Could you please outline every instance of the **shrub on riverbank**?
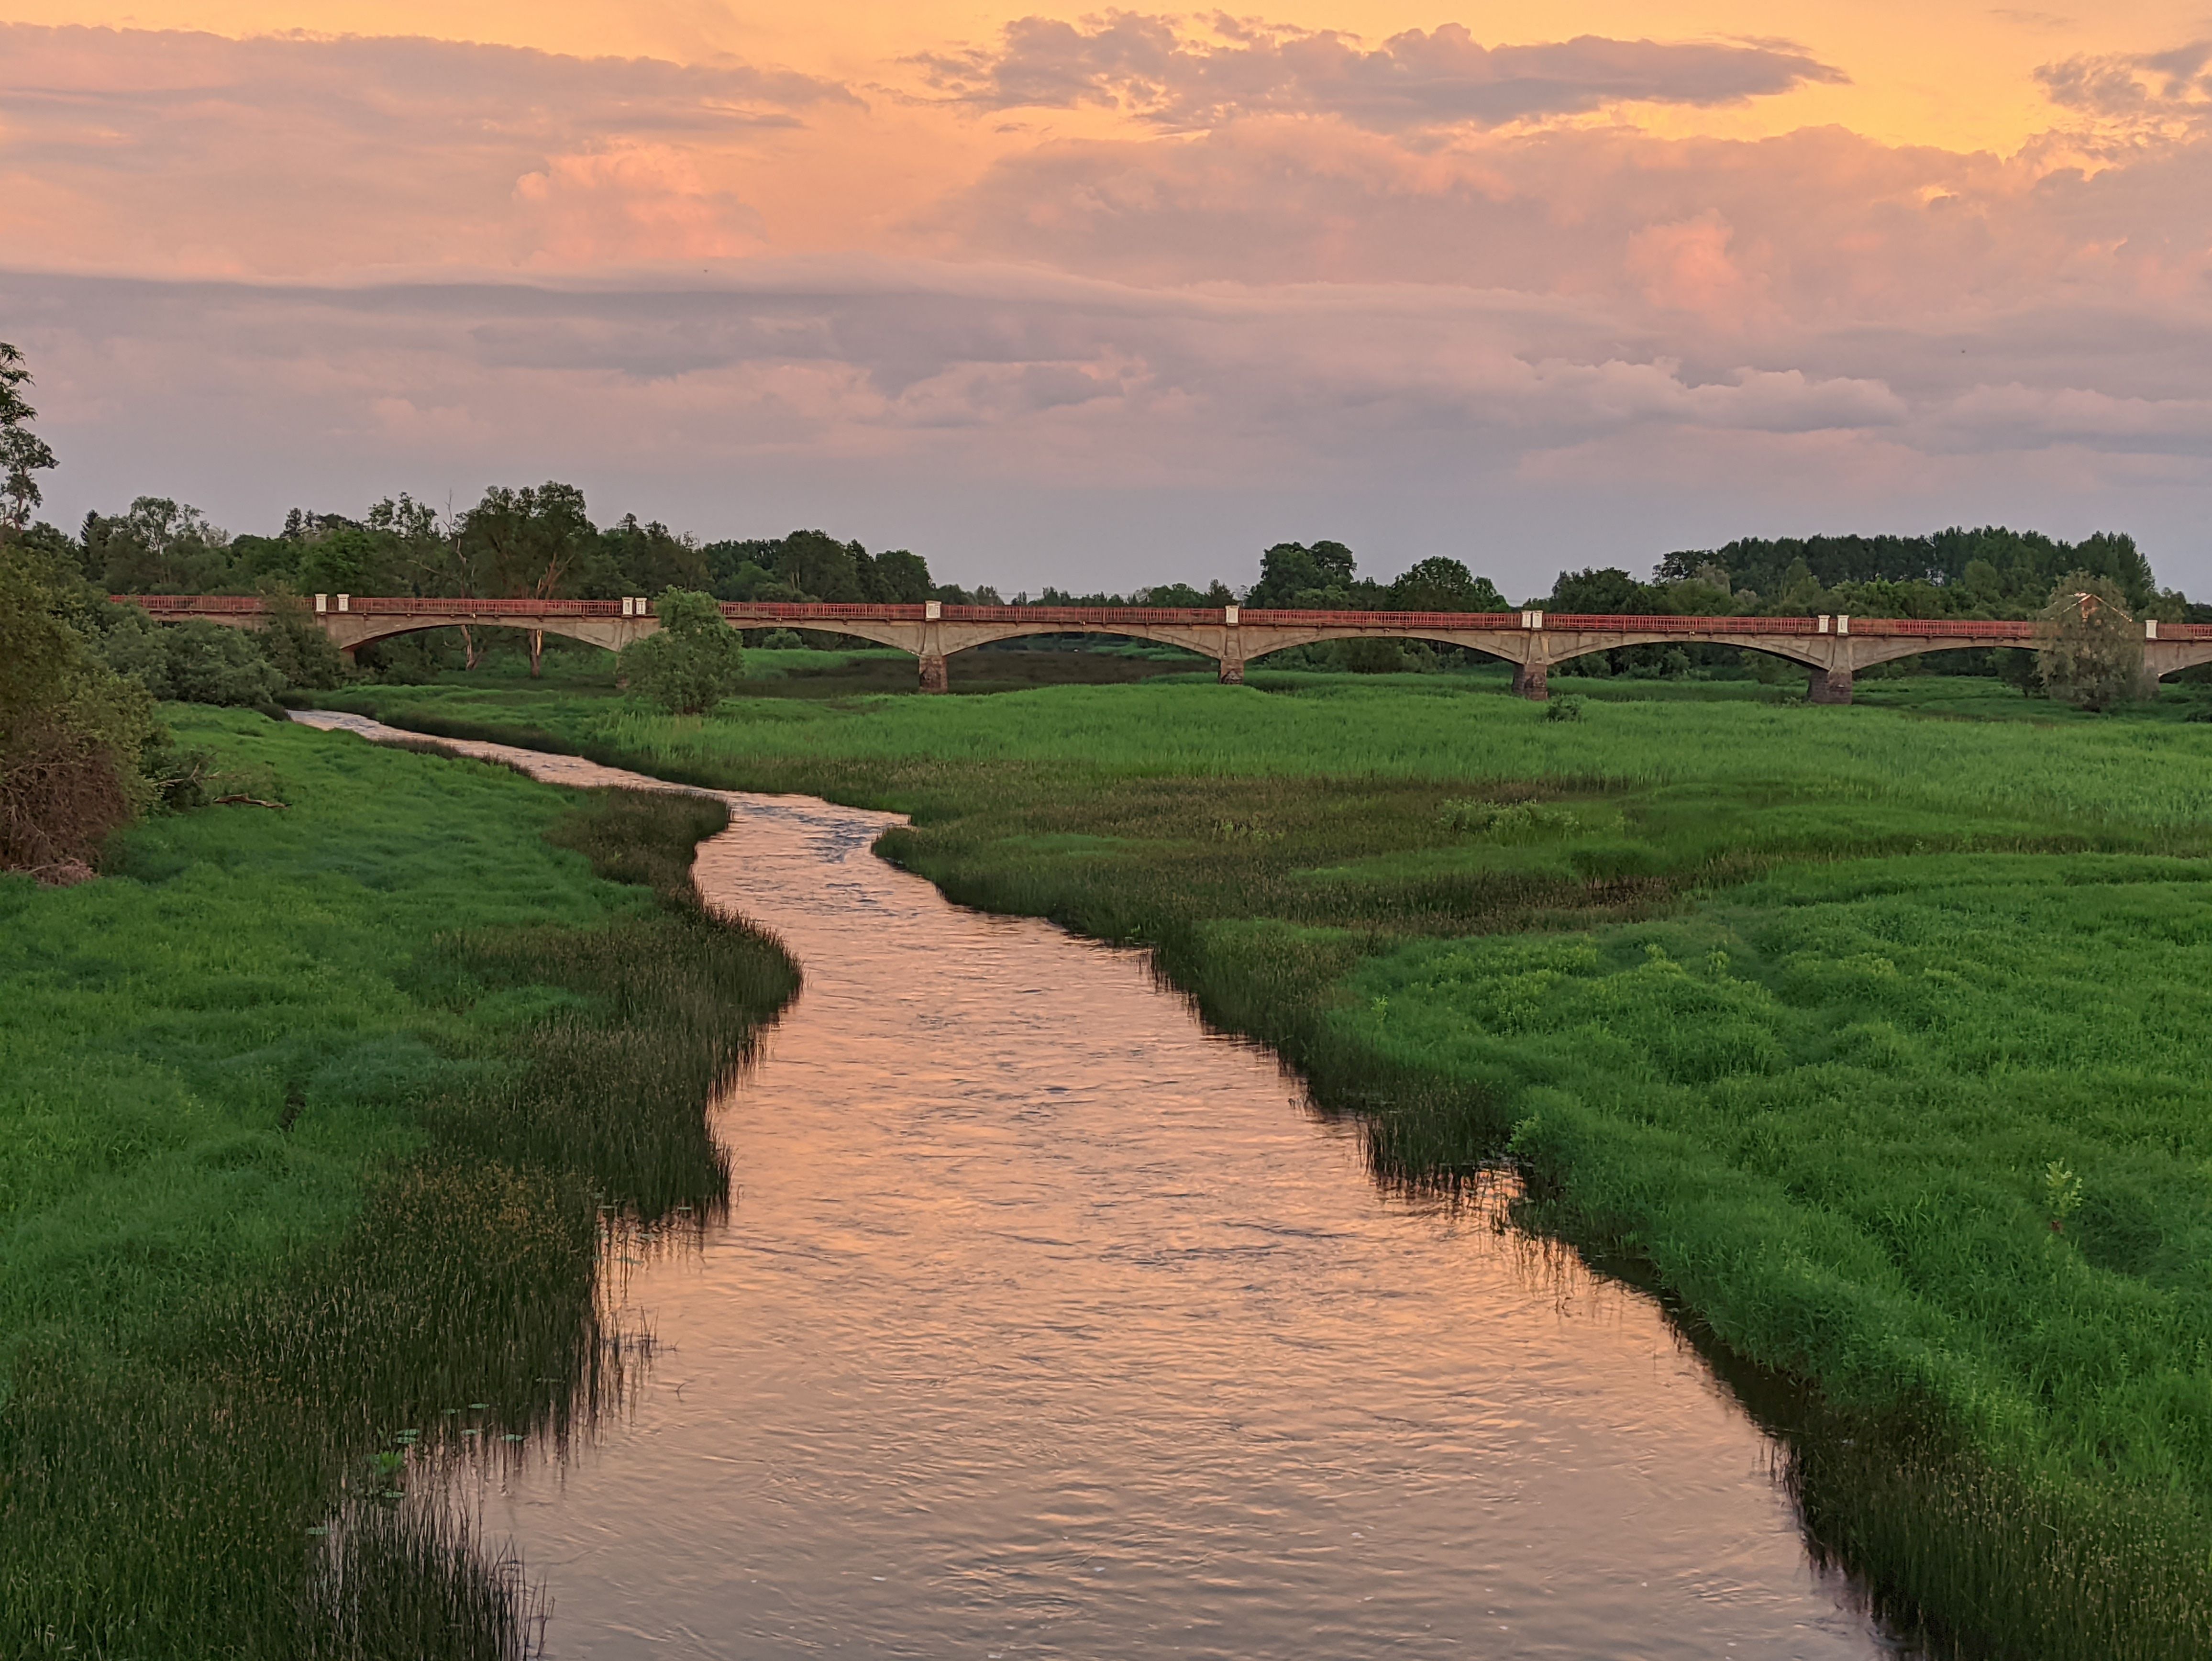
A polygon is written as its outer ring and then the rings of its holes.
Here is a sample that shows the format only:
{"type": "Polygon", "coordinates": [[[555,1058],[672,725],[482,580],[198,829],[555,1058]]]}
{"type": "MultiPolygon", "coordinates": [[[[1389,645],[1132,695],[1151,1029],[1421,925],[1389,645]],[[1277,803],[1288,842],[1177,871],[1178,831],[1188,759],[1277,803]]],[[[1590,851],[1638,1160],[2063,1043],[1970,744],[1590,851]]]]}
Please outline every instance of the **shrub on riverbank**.
{"type": "Polygon", "coordinates": [[[89,651],[70,615],[84,603],[77,585],[38,548],[14,538],[0,538],[0,871],[29,870],[52,880],[89,870],[109,832],[134,818],[152,797],[139,762],[153,736],[152,703],[143,690],[112,673],[89,651]]]}
{"type": "Polygon", "coordinates": [[[1215,1021],[1276,1045],[1328,1103],[1369,1110],[1376,1170],[1388,1181],[1449,1180],[1513,1147],[1533,1178],[1531,1219],[1652,1276],[1734,1351],[1820,1386],[1796,1475],[1817,1536],[1850,1555],[1899,1614],[1996,1652],[2095,1658],[2194,1652],[2212,1641],[2212,1410],[2201,1375],[2212,1213],[2198,1174],[2212,1149],[2200,1119],[2212,921],[2197,878],[2212,843],[2212,733],[2157,718],[2000,723],[1739,703],[1601,703],[1565,727],[1529,705],[1446,687],[1310,683],[1286,697],[1208,688],[1091,689],[987,700],[879,700],[849,709],[736,702],[713,721],[652,719],[587,701],[427,691],[377,701],[400,724],[483,729],[526,711],[536,741],[703,783],[814,793],[915,814],[883,847],[963,902],[1142,943],[1215,1021]],[[2042,1196],[2053,1160],[2081,1176],[2081,1209],[2057,1233],[2042,1196]]]}
{"type": "Polygon", "coordinates": [[[594,1253],[610,1217],[696,1218],[723,1201],[728,1174],[702,1121],[709,1091],[796,983],[772,941],[703,917],[681,880],[693,843],[725,822],[719,803],[678,796],[576,796],[491,768],[380,751],[348,739],[204,712],[178,716],[179,739],[281,778],[286,812],[225,807],[151,821],[121,840],[116,878],[58,893],[0,881],[0,1654],[160,1657],[487,1656],[520,1652],[526,1610],[516,1583],[439,1505],[440,1463],[496,1457],[510,1437],[564,1437],[635,1358],[594,1314],[594,1253]],[[651,883],[659,899],[608,885],[608,873],[651,883]]]}

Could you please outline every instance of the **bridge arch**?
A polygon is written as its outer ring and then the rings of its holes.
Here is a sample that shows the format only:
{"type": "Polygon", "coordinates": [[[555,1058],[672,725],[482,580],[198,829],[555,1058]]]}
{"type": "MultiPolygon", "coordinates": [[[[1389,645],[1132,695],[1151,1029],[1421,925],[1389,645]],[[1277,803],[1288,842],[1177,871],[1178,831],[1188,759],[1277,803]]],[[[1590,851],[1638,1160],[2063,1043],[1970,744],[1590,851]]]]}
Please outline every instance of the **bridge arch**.
{"type": "Polygon", "coordinates": [[[1493,631],[1481,632],[1399,626],[1332,626],[1289,631],[1271,629],[1264,639],[1251,642],[1243,661],[1255,663],[1279,652],[1342,641],[1368,639],[1419,642],[1463,648],[1496,661],[1518,666],[1527,660],[1507,648],[1507,642],[1520,643],[1521,636],[1501,637],[1493,631]]]}
{"type": "Polygon", "coordinates": [[[756,618],[732,617],[725,618],[731,627],[740,631],[782,630],[833,635],[860,642],[913,652],[912,625],[866,620],[798,618],[756,618]]]}
{"type": "Polygon", "coordinates": [[[362,618],[363,628],[345,630],[344,637],[337,641],[340,649],[350,656],[359,648],[410,634],[465,627],[475,629],[496,628],[520,632],[562,636],[611,651],[618,651],[631,641],[616,637],[605,620],[554,618],[525,620],[501,618],[462,617],[445,619],[406,618],[362,618]]]}

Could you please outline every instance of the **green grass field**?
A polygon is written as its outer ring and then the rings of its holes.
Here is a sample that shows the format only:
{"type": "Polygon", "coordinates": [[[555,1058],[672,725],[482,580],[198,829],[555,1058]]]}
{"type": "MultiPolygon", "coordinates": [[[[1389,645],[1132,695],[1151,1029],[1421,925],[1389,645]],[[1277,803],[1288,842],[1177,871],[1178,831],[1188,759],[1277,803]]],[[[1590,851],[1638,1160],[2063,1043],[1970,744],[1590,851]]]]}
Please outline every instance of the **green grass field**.
{"type": "Polygon", "coordinates": [[[1732,1355],[1808,1383],[1796,1475],[1817,1536],[1869,1573],[1892,1610],[1973,1653],[2144,1658],[2212,1652],[2212,733],[2190,688],[2137,715],[2088,719],[1958,677],[1883,680],[1848,709],[1778,703],[1753,684],[1597,684],[1580,721],[1558,721],[1471,678],[1279,675],[1241,690],[1191,683],[1052,689],[989,698],[734,699],[698,720],[509,685],[381,689],[354,697],[401,726],[507,734],[702,782],[819,794],[913,815],[884,849],[965,902],[1146,944],[1215,1021],[1275,1043],[1333,1104],[1369,1111],[1376,1170],[1389,1180],[1444,1180],[1510,1153],[1528,1179],[1527,1219],[1653,1282],[1732,1355]]]}
{"type": "Polygon", "coordinates": [[[499,1568],[405,1497],[436,1463],[512,1437],[559,1433],[604,1391],[621,1343],[596,1325],[592,1287],[604,1206],[648,1219],[720,1202],[728,1172],[703,1123],[710,1086],[796,983],[772,941],[710,922],[682,899],[692,844],[726,822],[720,805],[685,797],[580,796],[497,769],[394,751],[239,714],[171,709],[175,734],[279,809],[220,806],[148,822],[118,840],[104,880],[60,891],[0,878],[0,1654],[111,1657],[481,1656],[515,1652],[523,1607],[499,1568]]]}

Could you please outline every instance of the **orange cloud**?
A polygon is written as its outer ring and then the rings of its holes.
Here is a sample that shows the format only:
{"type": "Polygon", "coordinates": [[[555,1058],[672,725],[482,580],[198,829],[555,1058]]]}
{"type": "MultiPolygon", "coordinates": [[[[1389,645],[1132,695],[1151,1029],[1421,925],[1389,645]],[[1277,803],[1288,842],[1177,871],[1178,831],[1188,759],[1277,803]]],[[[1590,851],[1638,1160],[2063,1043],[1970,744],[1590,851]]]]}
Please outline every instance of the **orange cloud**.
{"type": "Polygon", "coordinates": [[[130,269],[298,271],[459,259],[499,263],[690,257],[757,246],[759,221],[729,179],[824,111],[863,107],[848,89],[811,76],[741,66],[701,68],[644,59],[586,60],[526,50],[415,39],[228,39],[208,34],[0,26],[0,167],[38,184],[35,202],[13,192],[0,206],[0,226],[17,261],[130,269]]]}
{"type": "Polygon", "coordinates": [[[1808,82],[1841,83],[1849,77],[1792,47],[1771,43],[1660,42],[1583,35],[1559,42],[1485,47],[1461,24],[1404,31],[1367,50],[1345,33],[1273,26],[1217,15],[1207,30],[1193,34],[1169,16],[1117,12],[1079,25],[1034,15],[1007,23],[998,49],[921,58],[932,83],[957,100],[986,108],[1105,106],[1165,127],[1199,130],[1251,115],[1328,114],[1383,132],[1492,125],[1641,102],[1714,106],[1785,92],[1808,82]]]}

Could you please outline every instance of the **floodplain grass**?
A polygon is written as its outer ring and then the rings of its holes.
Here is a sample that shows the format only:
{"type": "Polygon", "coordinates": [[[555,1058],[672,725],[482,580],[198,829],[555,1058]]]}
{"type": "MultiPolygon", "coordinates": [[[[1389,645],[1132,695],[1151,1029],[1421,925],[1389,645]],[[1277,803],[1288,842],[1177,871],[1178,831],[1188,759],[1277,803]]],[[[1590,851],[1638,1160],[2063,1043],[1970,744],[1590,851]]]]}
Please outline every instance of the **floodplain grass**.
{"type": "Polygon", "coordinates": [[[285,809],[224,807],[149,822],[120,842],[107,879],[60,891],[0,879],[0,1654],[118,1657],[483,1657],[521,1654],[530,1643],[528,1589],[441,1500],[440,1466],[537,1437],[564,1438],[619,1385],[635,1345],[600,1319],[593,1273],[602,1236],[623,1219],[696,1220],[726,1200],[728,1168],[703,1123],[708,1093],[797,984],[789,959],[765,936],[708,919],[689,897],[690,849],[727,821],[721,804],[691,796],[563,792],[480,764],[428,758],[234,714],[171,710],[177,737],[270,777],[285,809]]]}
{"type": "Polygon", "coordinates": [[[1362,1110],[1378,1177],[1449,1183],[1507,1158],[1525,1173],[1524,1218],[1654,1284],[1696,1333],[1810,1387],[1782,1425],[1812,1537],[1871,1578],[1877,1602],[1936,1649],[1972,1655],[2162,1658],[2212,1652],[2212,1132],[2204,1076],[2212,1046],[2212,730],[2188,721],[2194,688],[2130,715],[2085,719],[1992,684],[1883,682],[1887,707],[1812,708],[1669,690],[1641,702],[1596,698],[1579,723],[1446,678],[1280,676],[1246,689],[1179,685],[1048,690],[982,701],[860,698],[830,708],[740,699],[692,721],[551,697],[504,710],[459,688],[380,693],[374,713],[398,725],[498,737],[501,713],[526,713],[532,742],[723,788],[805,791],[914,816],[880,847],[962,902],[1152,946],[1160,971],[1216,1023],[1273,1043],[1330,1104],[1362,1110]],[[2065,1215],[2051,1201],[2054,1166],[2081,1196],[2065,1215]]]}

